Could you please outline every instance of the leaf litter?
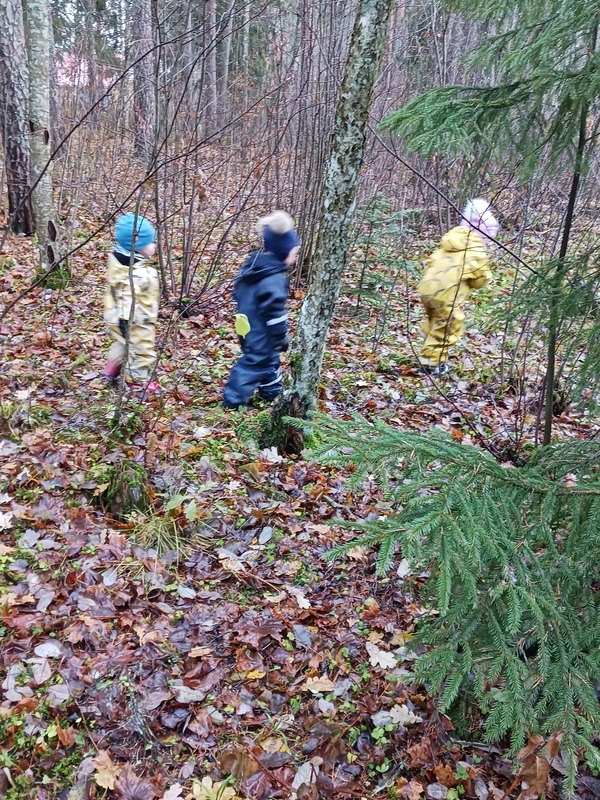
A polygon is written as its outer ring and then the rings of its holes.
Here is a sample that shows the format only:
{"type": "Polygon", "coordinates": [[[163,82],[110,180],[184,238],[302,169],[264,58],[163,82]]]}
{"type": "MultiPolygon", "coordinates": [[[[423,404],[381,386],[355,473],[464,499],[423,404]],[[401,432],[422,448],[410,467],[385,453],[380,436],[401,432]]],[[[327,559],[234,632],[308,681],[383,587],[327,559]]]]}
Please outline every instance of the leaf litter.
{"type": "MultiPolygon", "coordinates": [[[[99,313],[102,282],[89,270],[89,253],[72,258],[77,279],[57,308],[58,293],[36,289],[2,332],[11,357],[0,400],[12,412],[0,439],[0,565],[3,581],[0,609],[2,627],[0,721],[9,787],[18,786],[23,798],[80,797],[217,799],[372,796],[429,797],[462,789],[461,795],[496,800],[514,786],[523,800],[558,791],[551,764],[557,764],[555,743],[534,742],[519,755],[524,764],[516,779],[499,751],[459,742],[449,721],[412,677],[410,644],[420,609],[412,597],[410,565],[399,557],[390,577],[375,578],[375,552],[360,546],[350,551],[348,561],[327,562],[326,551],[353,536],[335,522],[386,514],[386,499],[373,483],[350,496],[342,476],[304,459],[286,459],[270,448],[259,450],[241,433],[242,419],[220,412],[193,371],[176,375],[176,363],[193,363],[196,340],[202,335],[203,357],[224,376],[236,352],[225,351],[220,330],[232,311],[225,301],[212,302],[193,323],[181,323],[176,355],[168,343],[160,372],[168,403],[127,410],[121,422],[133,428],[121,437],[110,434],[115,395],[99,381],[105,338],[99,313]],[[173,520],[187,545],[180,554],[139,545],[135,519],[118,521],[99,507],[110,467],[126,458],[145,465],[151,477],[151,516],[173,520]],[[38,367],[29,375],[21,366],[33,356],[38,367]],[[74,358],[86,352],[85,368],[73,369],[74,358]],[[86,330],[76,324],[75,311],[86,314],[86,330]]],[[[401,382],[380,368],[405,335],[393,320],[378,352],[371,352],[354,324],[348,300],[342,299],[324,372],[323,408],[340,417],[356,411],[385,418],[390,424],[424,430],[437,423],[465,441],[473,437],[465,413],[503,437],[511,399],[500,409],[471,369],[441,397],[408,367],[401,382]]],[[[558,422],[563,435],[579,436],[590,424],[573,414],[558,422]]],[[[581,798],[596,796],[593,777],[581,781],[581,798]]],[[[10,246],[22,250],[31,244],[12,237],[10,246]]],[[[295,312],[302,300],[298,294],[290,303],[295,312]]]]}

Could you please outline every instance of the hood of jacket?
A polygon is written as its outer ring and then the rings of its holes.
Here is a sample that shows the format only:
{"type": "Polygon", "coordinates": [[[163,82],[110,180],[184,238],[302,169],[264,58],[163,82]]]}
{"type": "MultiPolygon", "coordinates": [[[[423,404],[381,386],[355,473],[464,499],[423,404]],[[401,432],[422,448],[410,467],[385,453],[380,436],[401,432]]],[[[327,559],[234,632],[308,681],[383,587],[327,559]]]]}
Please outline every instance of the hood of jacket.
{"type": "Polygon", "coordinates": [[[265,253],[257,251],[250,254],[237,276],[235,280],[236,284],[242,282],[250,284],[258,282],[264,278],[287,270],[286,265],[270,253],[265,253]]]}
{"type": "Polygon", "coordinates": [[[458,252],[470,249],[482,247],[482,238],[477,232],[466,226],[457,226],[445,233],[440,242],[439,247],[448,252],[458,252]]]}

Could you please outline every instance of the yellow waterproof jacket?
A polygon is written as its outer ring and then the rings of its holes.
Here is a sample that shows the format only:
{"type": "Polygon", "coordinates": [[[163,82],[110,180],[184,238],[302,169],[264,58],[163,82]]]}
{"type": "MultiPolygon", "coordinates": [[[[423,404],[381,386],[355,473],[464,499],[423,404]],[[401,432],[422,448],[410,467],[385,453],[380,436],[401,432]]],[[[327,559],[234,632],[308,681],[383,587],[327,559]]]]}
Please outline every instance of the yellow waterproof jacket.
{"type": "MultiPolygon", "coordinates": [[[[129,270],[129,263],[123,264],[111,253],[108,260],[107,285],[104,301],[105,312],[104,317],[107,324],[118,324],[120,319],[129,320],[130,316],[132,300],[129,270]]],[[[156,323],[158,316],[159,286],[157,270],[144,260],[137,260],[132,267],[132,274],[135,297],[135,305],[132,320],[134,324],[156,323]]]]}
{"type": "Polygon", "coordinates": [[[445,233],[438,246],[428,259],[428,265],[421,279],[418,289],[421,298],[434,301],[436,305],[461,305],[469,295],[471,290],[483,287],[490,279],[492,274],[488,264],[488,256],[481,235],[466,226],[458,226],[445,233]]]}

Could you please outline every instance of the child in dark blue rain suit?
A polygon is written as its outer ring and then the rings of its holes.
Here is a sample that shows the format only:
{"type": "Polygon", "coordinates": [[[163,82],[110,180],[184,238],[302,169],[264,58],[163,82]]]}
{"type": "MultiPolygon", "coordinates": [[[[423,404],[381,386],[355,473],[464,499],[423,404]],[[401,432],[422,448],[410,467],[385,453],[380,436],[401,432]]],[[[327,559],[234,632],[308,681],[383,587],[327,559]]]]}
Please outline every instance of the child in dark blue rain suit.
{"type": "Polygon", "coordinates": [[[240,340],[243,354],[233,368],[224,390],[223,405],[227,408],[245,407],[256,389],[263,400],[272,401],[282,390],[282,380],[279,353],[287,351],[289,344],[287,336],[288,324],[286,309],[289,287],[287,268],[294,264],[298,254],[300,242],[290,215],[283,211],[275,211],[259,221],[257,228],[263,239],[263,251],[252,252],[235,278],[234,295],[237,305],[235,328],[240,340]]]}

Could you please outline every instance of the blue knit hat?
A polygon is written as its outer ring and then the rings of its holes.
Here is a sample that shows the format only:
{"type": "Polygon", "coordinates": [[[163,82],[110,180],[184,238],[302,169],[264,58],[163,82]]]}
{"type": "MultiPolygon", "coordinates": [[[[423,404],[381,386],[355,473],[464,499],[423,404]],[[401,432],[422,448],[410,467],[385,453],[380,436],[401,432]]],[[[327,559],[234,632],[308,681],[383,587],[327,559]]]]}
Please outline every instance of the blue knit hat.
{"type": "Polygon", "coordinates": [[[275,211],[260,220],[257,225],[257,230],[263,239],[265,251],[271,253],[277,257],[283,263],[292,250],[300,245],[301,241],[297,233],[294,228],[294,223],[292,218],[287,212],[281,211],[275,211]]]}
{"type": "Polygon", "coordinates": [[[133,213],[129,213],[119,218],[116,223],[115,228],[115,234],[116,240],[120,247],[126,251],[131,252],[133,239],[134,227],[134,221],[136,221],[137,233],[135,239],[135,250],[139,250],[155,242],[156,238],[155,230],[151,223],[141,216],[137,216],[137,222],[133,213]]]}

